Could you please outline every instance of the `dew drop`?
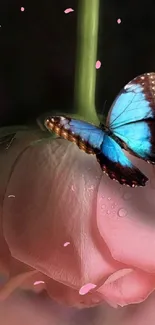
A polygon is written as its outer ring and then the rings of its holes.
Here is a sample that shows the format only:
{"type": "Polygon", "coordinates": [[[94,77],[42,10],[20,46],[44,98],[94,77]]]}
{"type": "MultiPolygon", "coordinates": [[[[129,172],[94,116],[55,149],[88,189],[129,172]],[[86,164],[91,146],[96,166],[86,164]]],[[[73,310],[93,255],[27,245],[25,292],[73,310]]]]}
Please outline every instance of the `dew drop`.
{"type": "Polygon", "coordinates": [[[108,197],[109,202],[111,199],[111,197],[108,197]]]}
{"type": "Polygon", "coordinates": [[[108,216],[110,213],[110,211],[108,209],[107,212],[108,216]]]}
{"type": "Polygon", "coordinates": [[[100,207],[103,209],[107,208],[106,207],[106,205],[104,204],[100,207]]]}
{"type": "Polygon", "coordinates": [[[125,192],[123,195],[124,200],[130,200],[132,196],[131,192],[125,192]]]}
{"type": "Polygon", "coordinates": [[[116,203],[112,202],[111,208],[113,209],[118,205],[116,203]]]}
{"type": "Polygon", "coordinates": [[[125,217],[127,214],[127,210],[123,208],[122,208],[118,210],[118,216],[121,217],[125,217]]]}
{"type": "Polygon", "coordinates": [[[88,190],[93,190],[94,188],[94,186],[92,184],[89,188],[88,186],[88,190]]]}

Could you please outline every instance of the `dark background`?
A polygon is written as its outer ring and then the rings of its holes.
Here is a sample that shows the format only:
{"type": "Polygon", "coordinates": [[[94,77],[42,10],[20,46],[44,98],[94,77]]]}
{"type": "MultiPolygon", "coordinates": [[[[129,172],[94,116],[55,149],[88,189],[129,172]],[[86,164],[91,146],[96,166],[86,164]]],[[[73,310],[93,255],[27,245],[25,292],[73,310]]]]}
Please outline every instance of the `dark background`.
{"type": "MultiPolygon", "coordinates": [[[[20,124],[27,123],[47,111],[54,110],[73,112],[73,97],[75,62],[77,10],[78,0],[45,0],[41,1],[35,0],[0,0],[0,47],[0,125],[20,124]],[[64,10],[71,6],[75,12],[65,15],[64,10]],[[25,12],[20,11],[21,6],[25,7],[25,12]]],[[[96,103],[97,111],[101,112],[106,101],[106,110],[109,108],[116,95],[125,84],[137,75],[146,72],[155,71],[155,1],[145,0],[140,1],[132,0],[100,0],[100,22],[98,52],[97,59],[101,60],[102,66],[97,72],[96,103]],[[119,26],[117,22],[117,18],[121,18],[122,22],[119,26]]]]}

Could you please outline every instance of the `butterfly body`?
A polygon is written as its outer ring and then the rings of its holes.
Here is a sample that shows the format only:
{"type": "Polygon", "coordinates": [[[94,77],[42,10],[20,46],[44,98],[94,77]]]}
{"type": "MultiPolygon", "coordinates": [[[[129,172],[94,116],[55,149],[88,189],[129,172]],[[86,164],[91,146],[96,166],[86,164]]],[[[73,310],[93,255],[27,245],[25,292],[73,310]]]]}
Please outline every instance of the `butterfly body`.
{"type": "Polygon", "coordinates": [[[135,167],[125,154],[123,150],[127,151],[133,155],[146,161],[153,164],[155,163],[155,73],[147,73],[137,77],[127,84],[116,98],[109,112],[106,123],[98,126],[82,121],[70,118],[66,116],[56,116],[48,117],[45,121],[45,126],[49,131],[53,131],[58,135],[74,143],[82,150],[89,154],[94,154],[102,169],[111,179],[115,179],[121,184],[133,187],[140,186],[145,186],[148,179],[139,169],[135,167]]]}

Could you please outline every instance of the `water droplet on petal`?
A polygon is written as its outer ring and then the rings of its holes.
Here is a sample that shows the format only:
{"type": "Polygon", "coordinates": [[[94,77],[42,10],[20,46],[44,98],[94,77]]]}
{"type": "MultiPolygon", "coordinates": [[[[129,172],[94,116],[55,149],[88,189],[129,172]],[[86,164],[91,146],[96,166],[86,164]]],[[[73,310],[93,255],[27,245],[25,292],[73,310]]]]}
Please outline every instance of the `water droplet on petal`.
{"type": "Polygon", "coordinates": [[[94,186],[92,184],[89,188],[88,186],[88,190],[93,190],[94,188],[94,186]]]}
{"type": "Polygon", "coordinates": [[[96,288],[96,285],[91,283],[88,283],[86,284],[80,288],[79,293],[81,295],[85,295],[86,294],[91,290],[96,288]]]}
{"type": "Polygon", "coordinates": [[[108,197],[109,202],[111,199],[111,197],[108,197]]]}
{"type": "Polygon", "coordinates": [[[118,211],[119,218],[120,217],[125,217],[127,214],[127,210],[123,208],[120,208],[118,211]]]}
{"type": "Polygon", "coordinates": [[[107,212],[108,216],[110,213],[110,211],[108,209],[107,212]]]}
{"type": "Polygon", "coordinates": [[[131,192],[125,192],[123,195],[124,200],[130,200],[132,196],[131,192]]]}
{"type": "Polygon", "coordinates": [[[104,204],[100,207],[103,209],[107,208],[106,207],[106,205],[104,204]]]}

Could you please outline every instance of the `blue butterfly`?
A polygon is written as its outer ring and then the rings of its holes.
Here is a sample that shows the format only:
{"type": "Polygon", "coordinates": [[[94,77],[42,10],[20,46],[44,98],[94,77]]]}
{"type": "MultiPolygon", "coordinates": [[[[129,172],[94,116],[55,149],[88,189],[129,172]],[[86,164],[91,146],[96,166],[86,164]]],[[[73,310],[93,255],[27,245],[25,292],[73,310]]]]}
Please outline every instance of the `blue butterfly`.
{"type": "Polygon", "coordinates": [[[124,149],[133,155],[146,161],[152,164],[155,164],[155,73],[146,73],[137,77],[128,83],[121,91],[115,100],[108,114],[106,124],[100,124],[99,127],[89,123],[64,116],[55,116],[49,117],[45,120],[44,125],[49,131],[53,131],[60,136],[77,144],[79,148],[90,154],[95,154],[98,161],[102,169],[111,179],[116,180],[121,184],[124,184],[132,187],[141,186],[145,186],[148,179],[139,169],[135,167],[131,161],[127,157],[122,149],[124,149]]]}

